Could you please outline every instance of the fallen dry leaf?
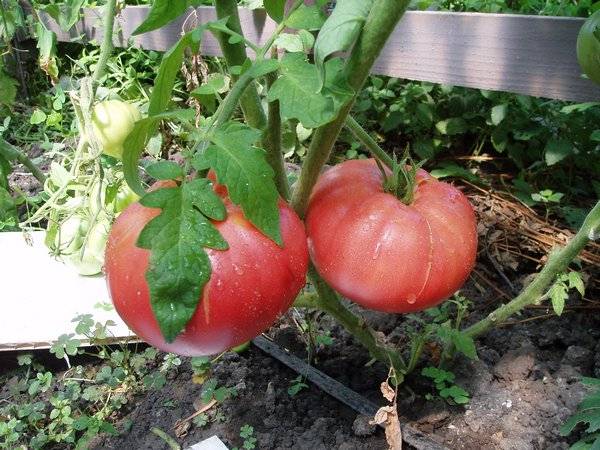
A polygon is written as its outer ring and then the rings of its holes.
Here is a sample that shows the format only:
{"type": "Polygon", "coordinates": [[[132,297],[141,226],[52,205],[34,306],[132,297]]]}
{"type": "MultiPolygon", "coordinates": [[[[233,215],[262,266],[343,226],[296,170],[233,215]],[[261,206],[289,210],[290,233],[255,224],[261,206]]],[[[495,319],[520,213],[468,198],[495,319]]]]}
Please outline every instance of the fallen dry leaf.
{"type": "Polygon", "coordinates": [[[386,379],[386,381],[382,382],[380,386],[380,389],[383,395],[389,402],[393,402],[396,395],[395,391],[389,384],[386,379]]]}
{"type": "Polygon", "coordinates": [[[396,405],[391,405],[382,407],[375,414],[374,419],[369,423],[384,426],[385,430],[386,440],[387,441],[389,450],[402,450],[402,433],[397,411],[396,405]]]}

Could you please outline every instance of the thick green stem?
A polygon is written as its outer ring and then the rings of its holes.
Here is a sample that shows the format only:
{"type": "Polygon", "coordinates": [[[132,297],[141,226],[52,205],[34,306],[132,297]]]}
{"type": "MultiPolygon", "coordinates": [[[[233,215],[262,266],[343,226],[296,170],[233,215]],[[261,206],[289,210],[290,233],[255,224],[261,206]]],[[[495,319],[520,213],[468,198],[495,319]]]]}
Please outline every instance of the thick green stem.
{"type": "Polygon", "coordinates": [[[10,144],[2,139],[0,139],[0,155],[4,156],[7,160],[11,161],[15,161],[21,164],[26,167],[37,180],[43,185],[46,180],[46,178],[42,171],[38,168],[28,156],[16,147],[10,144]]]}
{"type": "MultiPolygon", "coordinates": [[[[376,59],[388,38],[393,31],[409,4],[409,0],[376,0],[366,20],[363,30],[350,55],[344,67],[344,72],[350,86],[358,93],[366,80],[376,59]]],[[[299,215],[304,218],[311,190],[317,180],[323,166],[327,162],[334,144],[356,99],[356,93],[354,98],[343,107],[335,120],[317,130],[309,147],[292,200],[292,204],[299,215]]]]}
{"type": "MultiPolygon", "coordinates": [[[[263,143],[267,151],[267,160],[275,172],[275,180],[279,193],[286,201],[289,200],[289,186],[285,168],[282,150],[281,121],[280,108],[279,101],[276,100],[268,103],[268,124],[264,134],[263,143]]],[[[267,75],[267,82],[269,89],[277,77],[273,74],[267,75]]]]}
{"type": "Polygon", "coordinates": [[[600,200],[587,216],[580,230],[564,248],[551,253],[546,264],[535,278],[516,298],[492,312],[485,318],[466,329],[464,333],[471,337],[475,337],[498,325],[512,315],[520,311],[527,306],[540,302],[547,289],[556,280],[556,276],[565,271],[573,260],[591,239],[597,239],[600,232],[600,200]]]}
{"type": "MultiPolygon", "coordinates": [[[[266,126],[267,122],[266,115],[262,106],[256,87],[252,84],[245,91],[240,99],[240,105],[247,123],[252,127],[263,131],[266,126]]],[[[243,65],[247,59],[246,48],[244,42],[240,42],[233,44],[229,42],[229,35],[221,32],[216,32],[215,35],[219,43],[228,67],[243,65]]],[[[228,16],[227,26],[238,34],[243,35],[239,18],[237,0],[216,0],[215,3],[217,18],[222,19],[228,16]]],[[[237,76],[232,76],[232,80],[236,82],[237,76]]]]}
{"type": "MultiPolygon", "coordinates": [[[[261,143],[267,154],[267,160],[275,172],[275,181],[280,195],[287,200],[289,196],[289,188],[285,171],[283,157],[281,150],[281,124],[279,116],[279,105],[269,105],[269,115],[268,120],[254,83],[250,83],[240,97],[239,102],[246,121],[251,127],[259,129],[263,132],[261,143]]],[[[229,41],[229,36],[224,33],[215,33],[228,66],[240,66],[248,59],[244,42],[239,42],[232,45],[229,41]]],[[[227,24],[230,29],[243,36],[238,11],[237,0],[216,0],[215,4],[218,19],[229,17],[227,24]]],[[[234,81],[238,78],[232,75],[234,81]]]]}
{"type": "Polygon", "coordinates": [[[92,77],[93,82],[97,83],[104,74],[105,72],[108,60],[114,48],[113,43],[113,35],[116,10],[116,0],[108,0],[104,8],[103,39],[100,50],[100,56],[92,77]]]}
{"type": "Polygon", "coordinates": [[[335,291],[320,277],[315,268],[311,265],[309,272],[309,277],[315,288],[318,294],[317,303],[317,307],[333,316],[339,322],[365,347],[367,348],[372,357],[384,363],[393,367],[399,377],[407,373],[407,367],[399,353],[378,342],[374,333],[362,319],[354,314],[343,305],[335,291]]]}
{"type": "Polygon", "coordinates": [[[393,167],[394,161],[361,126],[351,115],[348,114],[345,125],[351,132],[369,151],[373,156],[381,161],[390,169],[393,167]]]}

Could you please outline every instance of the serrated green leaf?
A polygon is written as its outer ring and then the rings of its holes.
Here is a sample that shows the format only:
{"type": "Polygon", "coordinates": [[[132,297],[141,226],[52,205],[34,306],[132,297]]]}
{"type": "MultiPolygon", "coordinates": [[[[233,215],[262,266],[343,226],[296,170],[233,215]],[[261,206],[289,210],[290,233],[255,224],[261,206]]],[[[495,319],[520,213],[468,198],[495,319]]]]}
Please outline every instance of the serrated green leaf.
{"type": "Polygon", "coordinates": [[[452,386],[442,389],[439,391],[441,398],[451,398],[455,403],[460,404],[465,404],[469,402],[469,394],[463,389],[456,385],[452,385],[452,386]]]}
{"type": "Polygon", "coordinates": [[[142,197],[145,191],[140,179],[138,171],[138,162],[148,140],[156,133],[158,126],[158,120],[164,112],[170,102],[175,82],[180,70],[186,48],[190,47],[197,52],[206,23],[192,31],[187,33],[168,51],[164,54],[150,98],[148,110],[148,118],[136,122],[133,129],[125,140],[123,156],[123,170],[125,179],[132,190],[142,197]]]}
{"type": "Polygon", "coordinates": [[[569,155],[572,151],[573,144],[568,141],[563,139],[550,139],[547,143],[544,150],[546,165],[551,166],[559,162],[569,155]]]}
{"type": "Polygon", "coordinates": [[[573,271],[568,273],[569,287],[573,289],[574,288],[583,296],[585,293],[585,286],[581,277],[581,273],[573,271]]]}
{"type": "Polygon", "coordinates": [[[356,40],[361,31],[367,16],[373,4],[373,0],[338,0],[333,11],[322,27],[318,35],[315,43],[314,54],[315,62],[322,85],[325,79],[325,59],[330,55],[336,52],[349,50],[356,40]]]}
{"type": "Polygon", "coordinates": [[[172,161],[158,161],[148,166],[146,169],[147,174],[153,178],[159,180],[174,180],[183,177],[184,173],[182,168],[176,163],[172,161]]]}
{"type": "Polygon", "coordinates": [[[189,2],[186,0],[154,0],[149,13],[145,20],[133,31],[132,35],[139,35],[162,27],[183,14],[189,6],[189,2]]]}
{"type": "Polygon", "coordinates": [[[270,17],[279,24],[283,20],[286,0],[263,0],[263,4],[265,9],[270,17]]]}
{"type": "Polygon", "coordinates": [[[561,315],[564,309],[565,301],[568,297],[567,289],[565,284],[561,282],[556,282],[550,289],[549,294],[554,311],[557,316],[561,315]]]}
{"type": "Polygon", "coordinates": [[[459,351],[469,358],[474,360],[478,359],[476,348],[474,341],[471,337],[457,330],[452,330],[451,339],[455,346],[458,351],[459,351]]]}
{"type": "Polygon", "coordinates": [[[268,93],[268,101],[279,100],[282,116],[287,119],[298,119],[305,128],[316,128],[331,121],[335,118],[335,112],[333,99],[320,94],[320,82],[316,67],[308,62],[303,53],[291,53],[285,55],[281,61],[281,75],[272,86],[268,93]]]}
{"type": "Polygon", "coordinates": [[[230,122],[215,131],[211,139],[212,143],[203,153],[196,155],[193,164],[196,169],[201,170],[212,168],[216,173],[218,182],[227,186],[230,198],[236,204],[240,205],[246,218],[264,234],[280,245],[282,244],[278,203],[279,197],[277,189],[273,179],[274,174],[272,169],[266,160],[264,150],[252,146],[261,136],[260,131],[235,122],[230,122]]]}
{"type": "Polygon", "coordinates": [[[186,182],[177,188],[166,188],[151,192],[142,198],[141,203],[146,206],[159,207],[163,210],[143,228],[138,239],[138,246],[145,248],[150,247],[151,255],[146,277],[149,286],[151,306],[165,340],[171,343],[193,316],[201,297],[202,290],[210,278],[211,272],[210,259],[203,248],[210,248],[224,250],[229,247],[204,212],[209,211],[212,216],[224,217],[224,207],[215,213],[215,206],[220,200],[213,190],[210,182],[206,179],[202,178],[186,182]]]}
{"type": "Polygon", "coordinates": [[[298,29],[304,29],[310,31],[317,30],[321,28],[327,19],[327,17],[323,11],[323,9],[317,5],[308,6],[306,5],[302,5],[297,9],[286,19],[285,23],[289,28],[298,29]]]}

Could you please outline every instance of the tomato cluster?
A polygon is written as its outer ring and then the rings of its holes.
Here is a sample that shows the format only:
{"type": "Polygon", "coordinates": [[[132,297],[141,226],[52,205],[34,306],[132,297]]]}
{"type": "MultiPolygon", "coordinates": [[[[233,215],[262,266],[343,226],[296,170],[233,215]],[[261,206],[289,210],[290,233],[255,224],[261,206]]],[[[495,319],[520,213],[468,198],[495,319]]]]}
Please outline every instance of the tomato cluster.
{"type": "Polygon", "coordinates": [[[305,283],[309,252],[318,271],[331,286],[348,298],[370,309],[402,313],[421,310],[433,306],[451,295],[463,284],[474,264],[477,245],[476,227],[473,209],[464,195],[452,185],[438,181],[422,170],[417,171],[413,200],[408,205],[384,190],[383,175],[374,160],[353,160],[338,165],[321,176],[311,197],[306,219],[306,228],[290,206],[280,199],[279,206],[283,247],[279,246],[264,235],[247,220],[240,208],[231,202],[224,187],[216,185],[215,191],[224,201],[227,211],[227,219],[212,222],[230,246],[228,250],[207,250],[212,266],[212,276],[204,288],[196,311],[182,333],[171,344],[164,341],[151,308],[148,288],[144,275],[149,263],[149,251],[135,246],[142,228],[160,211],[135,203],[124,211],[113,226],[108,242],[105,268],[112,298],[118,313],[136,334],[158,348],[186,355],[217,353],[247,341],[267,328],[290,307],[305,283]]]}

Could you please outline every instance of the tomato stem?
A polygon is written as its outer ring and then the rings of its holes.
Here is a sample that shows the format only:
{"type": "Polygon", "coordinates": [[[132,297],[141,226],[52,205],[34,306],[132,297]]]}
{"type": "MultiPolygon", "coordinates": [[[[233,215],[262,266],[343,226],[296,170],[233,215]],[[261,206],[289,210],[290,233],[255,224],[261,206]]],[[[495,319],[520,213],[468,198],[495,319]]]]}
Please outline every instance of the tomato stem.
{"type": "Polygon", "coordinates": [[[391,157],[385,152],[362,126],[350,115],[347,116],[345,125],[351,132],[369,151],[375,159],[382,175],[384,190],[394,195],[407,205],[412,203],[416,184],[416,176],[418,168],[420,168],[424,161],[415,165],[409,155],[407,150],[402,160],[399,164],[396,159],[391,157]],[[381,165],[381,161],[391,170],[391,174],[386,171],[381,165]]]}
{"type": "Polygon", "coordinates": [[[116,10],[116,0],[108,0],[104,7],[103,40],[100,49],[100,54],[99,59],[92,76],[92,80],[94,84],[97,83],[104,74],[107,66],[108,60],[114,48],[113,41],[113,35],[116,10]]]}
{"type": "Polygon", "coordinates": [[[349,114],[346,119],[345,126],[369,151],[374,157],[384,163],[388,168],[392,169],[394,161],[377,143],[365,129],[349,114]]]}
{"type": "Polygon", "coordinates": [[[407,366],[400,353],[388,347],[382,343],[378,342],[374,331],[365,323],[363,319],[357,316],[344,306],[338,295],[320,276],[312,264],[309,269],[309,278],[315,287],[318,294],[316,301],[318,309],[326,312],[332,316],[346,328],[362,345],[368,349],[372,357],[394,368],[401,382],[405,374],[408,373],[407,366]]]}
{"type": "MultiPolygon", "coordinates": [[[[583,249],[589,241],[598,239],[600,234],[600,200],[587,215],[582,226],[576,235],[562,249],[551,252],[546,263],[543,268],[529,285],[523,289],[519,295],[508,303],[496,309],[483,319],[464,330],[465,334],[473,338],[499,325],[509,317],[527,306],[540,302],[544,298],[546,289],[555,281],[557,275],[565,271],[573,260],[583,249]]],[[[453,350],[449,348],[448,354],[452,354],[453,350]]]]}
{"type": "MultiPolygon", "coordinates": [[[[281,120],[279,116],[279,107],[278,102],[269,102],[268,117],[265,113],[255,83],[250,83],[238,99],[247,124],[262,131],[261,145],[266,150],[267,160],[275,172],[275,182],[281,196],[287,200],[289,196],[289,186],[285,170],[283,155],[281,151],[281,120]]],[[[229,36],[223,33],[217,32],[216,35],[228,66],[242,65],[247,59],[245,42],[240,42],[233,44],[229,42],[229,36]]],[[[216,0],[215,5],[218,19],[229,17],[227,24],[230,29],[243,36],[239,17],[237,0],[216,0]]],[[[258,50],[260,58],[264,57],[265,47],[258,50]]],[[[280,31],[278,27],[271,38],[273,42],[280,31]]],[[[236,81],[239,77],[232,75],[232,80],[236,81]]],[[[266,77],[269,84],[270,77],[266,77]]]]}

